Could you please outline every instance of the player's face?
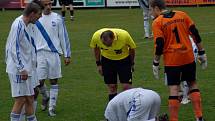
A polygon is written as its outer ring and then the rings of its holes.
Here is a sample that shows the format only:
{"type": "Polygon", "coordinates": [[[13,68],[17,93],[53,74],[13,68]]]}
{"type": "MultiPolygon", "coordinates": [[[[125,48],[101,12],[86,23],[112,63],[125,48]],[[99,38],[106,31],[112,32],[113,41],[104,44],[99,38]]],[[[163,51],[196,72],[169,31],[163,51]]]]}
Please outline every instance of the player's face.
{"type": "Polygon", "coordinates": [[[113,39],[109,37],[105,38],[102,38],[102,41],[104,45],[108,46],[108,47],[112,45],[113,41],[113,39]]]}
{"type": "Polygon", "coordinates": [[[41,17],[42,13],[43,12],[39,11],[36,13],[32,12],[31,14],[30,23],[34,23],[33,24],[41,17]]]}
{"type": "Polygon", "coordinates": [[[52,4],[51,0],[42,0],[44,7],[43,13],[46,15],[51,13],[51,10],[52,4]]]}
{"type": "Polygon", "coordinates": [[[157,18],[160,14],[161,11],[160,10],[156,5],[153,9],[153,7],[150,7],[150,12],[151,16],[154,16],[152,17],[157,18]]]}

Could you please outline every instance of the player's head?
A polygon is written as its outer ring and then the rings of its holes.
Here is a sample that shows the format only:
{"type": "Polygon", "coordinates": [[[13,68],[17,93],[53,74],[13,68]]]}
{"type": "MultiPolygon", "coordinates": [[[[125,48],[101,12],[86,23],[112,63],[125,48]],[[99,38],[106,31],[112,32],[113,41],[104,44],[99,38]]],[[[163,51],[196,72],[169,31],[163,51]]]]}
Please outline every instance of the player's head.
{"type": "Polygon", "coordinates": [[[112,31],[108,30],[103,32],[102,31],[101,37],[100,37],[104,45],[109,46],[111,46],[113,42],[114,38],[114,33],[112,31]]]}
{"type": "Polygon", "coordinates": [[[50,14],[51,12],[52,3],[51,0],[41,0],[43,4],[44,8],[43,13],[46,15],[50,14]]]}
{"type": "Polygon", "coordinates": [[[165,10],[166,9],[166,5],[164,0],[150,0],[149,4],[150,6],[150,11],[153,17],[155,18],[161,14],[162,10],[165,10]]]}
{"type": "Polygon", "coordinates": [[[41,6],[36,3],[32,2],[28,4],[25,8],[23,12],[23,16],[25,16],[29,18],[29,23],[35,23],[41,16],[41,10],[42,12],[41,8],[42,10],[41,6]]]}

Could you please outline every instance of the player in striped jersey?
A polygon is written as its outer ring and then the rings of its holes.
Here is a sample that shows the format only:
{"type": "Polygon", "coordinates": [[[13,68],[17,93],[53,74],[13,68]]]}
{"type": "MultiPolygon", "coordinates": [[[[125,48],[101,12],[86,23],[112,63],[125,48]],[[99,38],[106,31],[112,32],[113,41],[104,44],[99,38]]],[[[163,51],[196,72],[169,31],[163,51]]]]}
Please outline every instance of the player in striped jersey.
{"type": "MultiPolygon", "coordinates": [[[[61,16],[56,13],[51,11],[51,0],[41,0],[44,6],[44,8],[42,16],[36,23],[37,29],[35,30],[37,33],[36,43],[37,51],[37,58],[38,66],[37,68],[38,78],[40,81],[40,85],[39,85],[41,93],[46,99],[43,98],[43,102],[48,100],[46,90],[44,86],[45,79],[49,79],[50,81],[51,86],[50,90],[49,111],[49,116],[54,116],[56,115],[55,110],[58,94],[59,88],[58,83],[58,79],[62,77],[61,72],[61,64],[60,55],[64,55],[64,61],[67,66],[70,62],[71,51],[70,48],[70,42],[67,31],[65,25],[65,24],[61,16]]],[[[43,105],[44,111],[47,107],[47,106],[44,102],[43,105]]]]}
{"type": "Polygon", "coordinates": [[[31,28],[36,21],[38,20],[41,15],[41,7],[37,4],[33,2],[30,2],[26,7],[23,12],[23,15],[19,16],[13,23],[7,40],[6,49],[6,71],[8,74],[10,80],[12,96],[15,100],[12,111],[10,117],[11,121],[19,121],[20,115],[21,112],[24,105],[25,105],[25,110],[27,118],[28,121],[37,121],[36,117],[35,117],[33,108],[34,92],[34,86],[35,80],[36,78],[34,73],[36,70],[36,53],[34,41],[31,34],[31,28]]]}

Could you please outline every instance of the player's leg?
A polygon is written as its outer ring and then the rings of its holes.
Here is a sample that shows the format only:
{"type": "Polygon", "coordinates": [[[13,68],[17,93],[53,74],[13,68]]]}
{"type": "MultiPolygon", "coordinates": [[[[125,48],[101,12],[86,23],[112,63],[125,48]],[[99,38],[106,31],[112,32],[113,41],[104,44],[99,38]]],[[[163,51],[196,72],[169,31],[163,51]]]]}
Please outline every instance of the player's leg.
{"type": "Polygon", "coordinates": [[[103,56],[101,60],[102,62],[102,69],[103,73],[104,81],[108,88],[109,97],[109,101],[114,98],[117,94],[117,73],[115,68],[116,68],[115,64],[116,65],[113,60],[110,60],[104,57],[103,56]]]}
{"type": "Polygon", "coordinates": [[[189,89],[189,88],[186,81],[183,81],[181,84],[182,96],[181,104],[182,102],[182,104],[186,104],[190,102],[188,95],[189,89]]]}
{"type": "Polygon", "coordinates": [[[126,90],[132,88],[132,75],[131,66],[130,57],[128,57],[119,61],[117,61],[116,66],[118,67],[116,67],[120,82],[122,85],[123,90],[126,90]]]}
{"type": "Polygon", "coordinates": [[[194,62],[190,64],[187,64],[184,68],[184,75],[187,81],[189,88],[190,88],[189,95],[190,98],[193,106],[193,108],[197,121],[203,121],[202,106],[201,102],[202,98],[201,100],[201,95],[196,82],[195,79],[196,81],[196,63],[194,62]]]}
{"type": "Polygon", "coordinates": [[[55,116],[56,114],[55,109],[58,95],[59,89],[59,85],[58,87],[57,80],[59,79],[50,79],[50,83],[51,85],[50,90],[50,94],[49,109],[49,116],[55,116]]]}
{"type": "Polygon", "coordinates": [[[49,91],[47,89],[44,78],[43,80],[40,80],[40,85],[38,87],[42,96],[42,104],[41,105],[42,111],[44,111],[48,108],[49,96],[49,91]]]}
{"type": "Polygon", "coordinates": [[[70,0],[70,5],[69,3],[70,11],[70,18],[73,22],[74,18],[74,13],[73,0],[70,0]]]}
{"type": "Polygon", "coordinates": [[[26,96],[25,110],[26,112],[27,121],[37,121],[34,110],[34,96],[26,96]]]}
{"type": "Polygon", "coordinates": [[[20,115],[23,107],[26,101],[25,97],[23,96],[29,93],[22,87],[26,87],[26,82],[22,80],[21,81],[21,76],[19,75],[12,74],[8,74],[11,86],[11,91],[13,99],[14,97],[14,102],[10,116],[11,121],[19,121],[20,115]]]}
{"type": "Polygon", "coordinates": [[[150,36],[150,18],[149,9],[147,8],[145,8],[143,12],[144,22],[144,26],[145,38],[149,38],[150,36]]]}
{"type": "Polygon", "coordinates": [[[50,80],[51,87],[50,88],[50,92],[49,109],[49,114],[50,116],[54,116],[56,115],[55,110],[58,94],[59,90],[58,79],[62,77],[61,72],[61,61],[59,56],[58,53],[50,53],[48,61],[48,66],[49,64],[48,70],[49,74],[48,72],[48,77],[50,80]]]}
{"type": "Polygon", "coordinates": [[[66,10],[67,9],[66,6],[66,0],[59,0],[62,5],[61,12],[61,14],[64,20],[65,20],[66,10]]]}
{"type": "Polygon", "coordinates": [[[168,105],[169,109],[170,121],[178,121],[178,115],[180,104],[179,96],[180,82],[181,71],[180,67],[175,67],[165,66],[165,70],[167,78],[167,82],[169,89],[169,94],[168,105]]]}
{"type": "Polygon", "coordinates": [[[40,51],[37,54],[37,75],[39,82],[39,83],[38,87],[42,96],[42,103],[41,107],[43,111],[47,109],[48,106],[49,96],[47,89],[47,87],[45,85],[45,79],[49,78],[48,77],[48,64],[49,66],[47,59],[47,57],[49,57],[46,52],[40,51]],[[48,56],[45,56],[46,55],[48,56]]]}

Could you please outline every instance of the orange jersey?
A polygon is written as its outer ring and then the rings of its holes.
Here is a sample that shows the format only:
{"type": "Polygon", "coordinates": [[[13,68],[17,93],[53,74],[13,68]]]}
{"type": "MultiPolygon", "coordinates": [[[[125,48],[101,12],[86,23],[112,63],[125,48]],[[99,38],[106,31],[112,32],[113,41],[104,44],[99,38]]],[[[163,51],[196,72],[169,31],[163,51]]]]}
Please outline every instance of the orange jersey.
{"type": "Polygon", "coordinates": [[[187,14],[181,11],[167,11],[158,16],[153,22],[152,27],[152,28],[154,36],[155,49],[156,47],[156,39],[160,37],[164,38],[163,58],[165,67],[166,66],[179,66],[184,65],[190,63],[194,61],[194,57],[192,47],[192,45],[189,39],[190,32],[189,29],[191,25],[194,25],[193,21],[190,18],[187,14]]]}

